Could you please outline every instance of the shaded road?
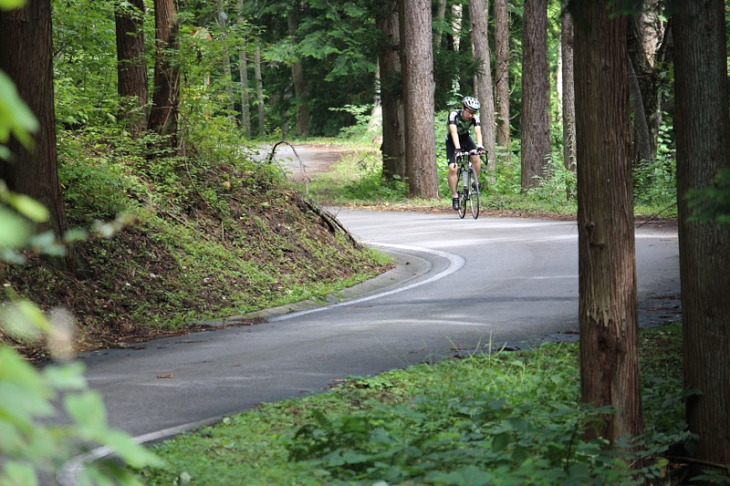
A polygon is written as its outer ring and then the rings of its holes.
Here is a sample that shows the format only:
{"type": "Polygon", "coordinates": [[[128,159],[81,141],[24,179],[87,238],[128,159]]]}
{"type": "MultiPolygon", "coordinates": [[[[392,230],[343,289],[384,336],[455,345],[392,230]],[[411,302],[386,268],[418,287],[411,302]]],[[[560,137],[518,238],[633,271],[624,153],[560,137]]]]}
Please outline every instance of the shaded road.
{"type": "MultiPolygon", "coordinates": [[[[575,223],[511,218],[460,219],[453,213],[383,212],[331,208],[341,222],[360,240],[395,256],[398,268],[347,291],[326,306],[292,305],[260,313],[268,320],[265,324],[217,330],[152,341],[134,349],[102,350],[85,356],[88,382],[104,396],[111,426],[127,431],[142,442],[160,440],[187,429],[269,402],[322,391],[334,381],[351,376],[367,375],[499,346],[526,347],[545,339],[574,338],[578,325],[577,231],[575,223]]],[[[646,226],[637,229],[637,269],[642,326],[677,320],[679,291],[677,233],[672,227],[646,226]]],[[[60,476],[67,485],[78,463],[70,463],[60,476]]]]}
{"type": "MultiPolygon", "coordinates": [[[[111,423],[144,441],[161,439],[187,428],[272,401],[322,391],[336,379],[371,374],[506,344],[524,347],[577,329],[577,237],[575,223],[507,218],[459,219],[454,213],[418,213],[336,210],[339,219],[360,239],[396,256],[399,268],[342,295],[347,300],[318,308],[289,307],[265,313],[269,320],[265,324],[192,334],[150,342],[139,349],[97,351],[85,357],[90,385],[103,394],[111,423]]],[[[644,325],[676,318],[679,289],[677,236],[671,228],[644,227],[637,230],[638,284],[644,325]]]]}

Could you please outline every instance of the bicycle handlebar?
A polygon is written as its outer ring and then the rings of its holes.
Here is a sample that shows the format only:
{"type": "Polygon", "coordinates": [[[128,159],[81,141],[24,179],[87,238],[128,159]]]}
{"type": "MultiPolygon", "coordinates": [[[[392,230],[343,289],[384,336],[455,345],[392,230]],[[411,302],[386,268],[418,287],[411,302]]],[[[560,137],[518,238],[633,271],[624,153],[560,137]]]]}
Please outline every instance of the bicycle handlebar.
{"type": "Polygon", "coordinates": [[[484,149],[473,149],[467,152],[464,152],[460,150],[457,150],[454,157],[458,157],[468,155],[486,155],[487,153],[488,152],[484,149]]]}

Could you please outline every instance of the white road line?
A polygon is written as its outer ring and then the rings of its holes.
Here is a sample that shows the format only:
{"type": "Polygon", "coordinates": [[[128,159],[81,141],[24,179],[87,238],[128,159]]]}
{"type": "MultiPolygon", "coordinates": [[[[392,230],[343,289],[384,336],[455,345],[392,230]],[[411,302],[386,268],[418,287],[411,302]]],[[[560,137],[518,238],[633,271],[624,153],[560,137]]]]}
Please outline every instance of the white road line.
{"type": "Polygon", "coordinates": [[[455,254],[442,251],[413,246],[364,242],[362,243],[374,246],[427,253],[449,260],[449,266],[441,272],[423,281],[414,283],[383,292],[353,300],[350,300],[326,306],[295,312],[274,317],[267,319],[271,322],[281,321],[313,313],[348,305],[353,305],[372,300],[392,295],[434,282],[450,275],[462,268],[465,263],[464,258],[455,254]]]}

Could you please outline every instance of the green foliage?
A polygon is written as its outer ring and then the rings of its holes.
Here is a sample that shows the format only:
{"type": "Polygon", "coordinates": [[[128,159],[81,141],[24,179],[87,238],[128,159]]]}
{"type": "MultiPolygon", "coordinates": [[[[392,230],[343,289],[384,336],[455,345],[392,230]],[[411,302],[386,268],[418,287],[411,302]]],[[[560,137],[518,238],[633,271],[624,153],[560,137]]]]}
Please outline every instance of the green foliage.
{"type": "Polygon", "coordinates": [[[354,202],[365,201],[376,204],[401,201],[407,196],[407,186],[405,182],[396,180],[391,182],[385,181],[382,175],[382,161],[376,152],[370,149],[357,151],[351,155],[346,155],[333,166],[332,171],[324,174],[319,174],[309,183],[309,191],[315,199],[321,202],[354,202]]]}
{"type": "Polygon", "coordinates": [[[646,435],[631,442],[645,452],[632,456],[627,443],[610,450],[604,442],[583,439],[583,435],[608,410],[596,410],[579,405],[578,344],[544,344],[531,351],[478,353],[460,359],[390,371],[376,376],[353,378],[325,394],[267,404],[255,410],[222,420],[221,424],[162,443],[154,450],[168,461],[169,468],[141,471],[147,485],[166,484],[183,478],[201,484],[215,484],[237,477],[248,477],[251,484],[418,484],[463,485],[643,484],[651,479],[662,485],[671,469],[663,456],[669,446],[687,440],[682,397],[676,395],[681,388],[681,324],[641,332],[641,339],[646,435]],[[632,471],[627,465],[642,462],[648,465],[632,471]]]}
{"type": "Polygon", "coordinates": [[[714,221],[720,224],[726,225],[730,224],[730,169],[722,169],[714,177],[711,185],[705,188],[690,190],[686,196],[691,213],[690,220],[705,223],[714,221]]]}
{"type": "Polygon", "coordinates": [[[666,212],[667,208],[676,208],[676,151],[672,137],[672,119],[666,112],[662,118],[663,122],[659,129],[659,134],[657,142],[657,156],[655,160],[641,161],[634,169],[634,199],[636,205],[650,208],[657,212],[666,212]]]}
{"type": "Polygon", "coordinates": [[[11,135],[17,138],[24,146],[28,147],[32,144],[29,134],[38,128],[38,123],[31,111],[20,99],[14,85],[8,76],[4,72],[0,71],[0,159],[10,159],[10,153],[4,145],[9,141],[11,135]]]}

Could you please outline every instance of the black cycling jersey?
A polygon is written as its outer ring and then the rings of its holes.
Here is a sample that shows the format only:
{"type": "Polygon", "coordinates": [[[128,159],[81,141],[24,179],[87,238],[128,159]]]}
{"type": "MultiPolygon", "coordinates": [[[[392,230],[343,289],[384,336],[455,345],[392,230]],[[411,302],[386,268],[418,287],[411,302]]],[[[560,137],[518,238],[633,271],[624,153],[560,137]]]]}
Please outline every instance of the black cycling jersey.
{"type": "MultiPolygon", "coordinates": [[[[472,126],[480,126],[480,122],[478,114],[474,114],[473,118],[467,122],[462,116],[462,109],[450,111],[447,125],[455,125],[459,136],[469,135],[472,126]]],[[[447,130],[446,139],[451,138],[447,130]]]]}

